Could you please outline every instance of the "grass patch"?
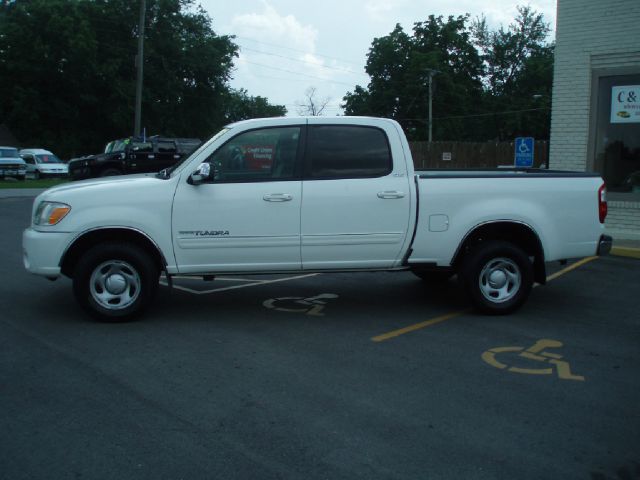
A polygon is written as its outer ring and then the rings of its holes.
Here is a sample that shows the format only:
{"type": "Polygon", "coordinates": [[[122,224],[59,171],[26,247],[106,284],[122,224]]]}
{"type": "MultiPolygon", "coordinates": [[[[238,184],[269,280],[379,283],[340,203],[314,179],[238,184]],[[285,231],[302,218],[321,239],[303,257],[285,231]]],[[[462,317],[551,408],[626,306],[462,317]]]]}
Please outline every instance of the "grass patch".
{"type": "Polygon", "coordinates": [[[69,179],[59,178],[54,178],[52,179],[41,179],[37,180],[31,179],[26,179],[23,181],[19,181],[15,179],[0,179],[0,189],[12,189],[16,188],[18,189],[41,188],[47,188],[59,185],[70,181],[69,179]]]}

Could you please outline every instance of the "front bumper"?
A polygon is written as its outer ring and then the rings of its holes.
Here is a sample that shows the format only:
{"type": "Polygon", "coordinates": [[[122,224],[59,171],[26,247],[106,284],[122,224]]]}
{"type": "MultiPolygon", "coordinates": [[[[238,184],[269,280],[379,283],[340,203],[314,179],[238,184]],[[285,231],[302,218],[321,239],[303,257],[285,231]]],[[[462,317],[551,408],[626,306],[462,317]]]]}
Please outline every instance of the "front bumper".
{"type": "Polygon", "coordinates": [[[61,270],[60,265],[62,257],[69,243],[70,233],[62,232],[43,232],[37,231],[32,228],[27,228],[23,233],[23,263],[27,271],[34,274],[44,276],[50,278],[58,278],[61,274],[61,270]]]}
{"type": "Polygon", "coordinates": [[[46,172],[48,171],[43,171],[41,172],[40,173],[40,177],[43,178],[64,178],[69,176],[68,172],[64,171],[56,172],[57,171],[52,171],[46,172]]]}
{"type": "Polygon", "coordinates": [[[597,255],[601,256],[608,255],[610,252],[612,247],[613,241],[612,237],[605,235],[601,235],[600,239],[598,244],[597,255]]]}
{"type": "Polygon", "coordinates": [[[91,168],[87,167],[80,167],[78,168],[74,168],[73,170],[69,170],[68,176],[74,180],[78,180],[91,178],[94,176],[91,168]]]}
{"type": "Polygon", "coordinates": [[[25,177],[26,173],[26,169],[22,169],[8,168],[0,166],[0,178],[3,177],[25,177]]]}

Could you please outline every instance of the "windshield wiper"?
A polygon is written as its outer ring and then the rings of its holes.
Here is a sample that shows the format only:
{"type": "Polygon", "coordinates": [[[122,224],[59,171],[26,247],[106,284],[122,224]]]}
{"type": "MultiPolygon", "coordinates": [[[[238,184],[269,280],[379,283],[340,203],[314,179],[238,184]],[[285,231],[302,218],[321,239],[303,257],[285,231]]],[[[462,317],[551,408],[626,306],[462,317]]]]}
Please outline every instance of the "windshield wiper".
{"type": "Polygon", "coordinates": [[[170,168],[165,168],[156,174],[156,178],[167,179],[171,178],[170,177],[170,168]]]}

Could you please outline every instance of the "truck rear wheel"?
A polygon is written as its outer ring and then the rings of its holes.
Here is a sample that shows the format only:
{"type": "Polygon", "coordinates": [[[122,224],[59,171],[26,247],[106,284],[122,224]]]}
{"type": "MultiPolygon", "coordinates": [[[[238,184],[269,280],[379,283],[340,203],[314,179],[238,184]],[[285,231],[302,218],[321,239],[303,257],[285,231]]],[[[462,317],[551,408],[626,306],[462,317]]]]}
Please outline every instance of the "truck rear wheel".
{"type": "Polygon", "coordinates": [[[85,310],[101,321],[116,322],[131,320],[138,316],[149,306],[157,291],[159,278],[159,268],[145,251],[133,244],[125,243],[102,243],[90,249],[80,258],[73,275],[73,288],[76,299],[85,310]]]}
{"type": "Polygon", "coordinates": [[[510,313],[521,307],[530,294],[533,284],[533,265],[524,251],[513,244],[503,241],[488,241],[482,243],[465,258],[462,265],[460,277],[476,309],[485,314],[501,315],[510,313]]]}

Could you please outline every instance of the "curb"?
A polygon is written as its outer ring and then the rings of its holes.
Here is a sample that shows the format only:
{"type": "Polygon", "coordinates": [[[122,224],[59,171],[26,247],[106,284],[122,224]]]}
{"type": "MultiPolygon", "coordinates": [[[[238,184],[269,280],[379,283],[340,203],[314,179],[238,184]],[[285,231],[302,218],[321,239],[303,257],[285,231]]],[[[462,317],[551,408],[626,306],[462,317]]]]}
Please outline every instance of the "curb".
{"type": "Polygon", "coordinates": [[[619,256],[640,259],[640,248],[624,247],[612,247],[610,254],[614,256],[619,256]]]}

